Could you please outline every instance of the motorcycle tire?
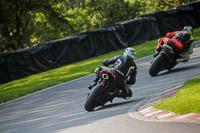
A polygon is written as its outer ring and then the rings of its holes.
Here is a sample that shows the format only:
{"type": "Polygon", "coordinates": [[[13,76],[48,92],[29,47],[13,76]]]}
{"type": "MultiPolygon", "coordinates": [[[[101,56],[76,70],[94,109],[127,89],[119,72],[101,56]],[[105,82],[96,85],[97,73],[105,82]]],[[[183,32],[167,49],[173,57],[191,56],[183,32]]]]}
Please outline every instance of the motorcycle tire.
{"type": "Polygon", "coordinates": [[[153,62],[149,70],[149,74],[153,77],[153,76],[157,76],[160,71],[162,70],[163,64],[165,61],[167,57],[163,54],[159,54],[153,62]]]}
{"type": "Polygon", "coordinates": [[[99,84],[97,85],[93,88],[88,96],[84,106],[85,110],[89,112],[89,111],[93,111],[96,106],[98,102],[99,97],[102,93],[104,88],[102,85],[99,84]]]}

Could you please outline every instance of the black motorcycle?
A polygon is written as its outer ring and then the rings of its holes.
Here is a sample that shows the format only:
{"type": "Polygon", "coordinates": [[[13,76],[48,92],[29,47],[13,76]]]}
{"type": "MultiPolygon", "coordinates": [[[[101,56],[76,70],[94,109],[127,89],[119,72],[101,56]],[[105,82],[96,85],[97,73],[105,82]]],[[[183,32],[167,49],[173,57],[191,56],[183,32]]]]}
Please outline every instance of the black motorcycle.
{"type": "Polygon", "coordinates": [[[112,102],[112,101],[115,97],[109,94],[111,94],[119,90],[116,88],[116,84],[117,80],[114,74],[111,72],[107,70],[101,70],[99,74],[100,78],[96,86],[95,86],[89,91],[84,107],[86,111],[92,111],[96,108],[94,107],[103,106],[108,102],[112,102]]]}
{"type": "Polygon", "coordinates": [[[151,67],[150,65],[149,74],[152,76],[157,76],[160,71],[166,70],[170,70],[178,64],[177,59],[180,58],[174,51],[173,48],[168,45],[161,45],[161,52],[157,54],[151,62],[151,67]]]}

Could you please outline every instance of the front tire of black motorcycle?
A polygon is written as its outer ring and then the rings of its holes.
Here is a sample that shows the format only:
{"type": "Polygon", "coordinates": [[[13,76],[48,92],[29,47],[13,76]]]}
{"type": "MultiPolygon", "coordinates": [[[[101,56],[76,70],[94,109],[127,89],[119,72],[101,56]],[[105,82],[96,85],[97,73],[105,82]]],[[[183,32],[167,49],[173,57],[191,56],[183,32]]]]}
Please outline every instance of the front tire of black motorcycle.
{"type": "Polygon", "coordinates": [[[153,76],[157,76],[160,71],[161,71],[161,67],[162,67],[164,60],[165,62],[166,56],[163,54],[159,54],[161,55],[158,55],[152,64],[149,70],[149,74],[153,77],[153,76]]]}
{"type": "Polygon", "coordinates": [[[103,90],[103,86],[99,84],[97,85],[93,88],[91,92],[87,98],[87,99],[84,106],[85,110],[89,112],[94,110],[95,106],[96,108],[96,104],[98,100],[98,99],[101,94],[103,90]]]}

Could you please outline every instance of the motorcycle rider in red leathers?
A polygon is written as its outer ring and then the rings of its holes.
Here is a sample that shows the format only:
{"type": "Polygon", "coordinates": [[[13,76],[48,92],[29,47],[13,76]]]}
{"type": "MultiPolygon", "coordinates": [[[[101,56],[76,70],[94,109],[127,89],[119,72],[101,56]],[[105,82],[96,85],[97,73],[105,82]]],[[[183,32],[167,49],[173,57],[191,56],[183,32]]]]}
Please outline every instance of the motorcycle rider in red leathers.
{"type": "Polygon", "coordinates": [[[190,57],[190,56],[188,55],[193,53],[194,42],[193,37],[193,30],[191,26],[185,26],[182,31],[180,31],[170,32],[166,34],[166,37],[161,38],[158,43],[154,56],[155,58],[158,55],[161,50],[161,45],[165,45],[166,44],[172,47],[174,51],[174,52],[178,54],[180,58],[177,59],[177,63],[178,62],[188,61],[190,57]]]}
{"type": "Polygon", "coordinates": [[[134,61],[136,54],[136,52],[134,48],[126,48],[123,56],[116,56],[110,59],[105,59],[103,62],[103,66],[99,67],[96,72],[96,77],[88,88],[91,89],[96,85],[100,77],[99,76],[99,72],[102,70],[107,70],[113,72],[116,77],[117,81],[116,87],[117,86],[119,90],[119,92],[111,93],[109,94],[115,97],[123,98],[128,100],[129,99],[131,98],[132,94],[132,92],[129,86],[135,84],[136,81],[137,67],[134,61]],[[108,66],[112,64],[114,64],[114,66],[112,68],[108,66]]]}

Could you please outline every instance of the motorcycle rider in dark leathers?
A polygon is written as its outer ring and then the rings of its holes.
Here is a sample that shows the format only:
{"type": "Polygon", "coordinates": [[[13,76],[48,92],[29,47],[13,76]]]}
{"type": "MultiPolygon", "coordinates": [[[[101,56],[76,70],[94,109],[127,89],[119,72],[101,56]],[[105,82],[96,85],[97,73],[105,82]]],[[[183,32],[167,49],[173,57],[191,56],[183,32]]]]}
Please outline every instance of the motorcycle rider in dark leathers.
{"type": "Polygon", "coordinates": [[[182,31],[180,31],[170,32],[166,34],[166,37],[161,38],[158,43],[154,56],[155,58],[158,55],[161,49],[161,45],[163,45],[168,44],[166,45],[171,46],[176,54],[179,55],[179,58],[175,61],[179,62],[188,61],[190,57],[189,55],[193,53],[194,42],[193,35],[193,30],[191,26],[185,26],[182,31]]]}
{"type": "Polygon", "coordinates": [[[90,89],[92,89],[97,83],[100,77],[99,76],[99,72],[102,70],[107,70],[113,72],[116,77],[117,81],[116,87],[120,90],[119,91],[114,93],[110,93],[110,95],[112,95],[115,97],[123,98],[128,100],[129,99],[131,98],[132,94],[132,92],[129,86],[135,84],[136,81],[137,67],[134,60],[136,55],[136,53],[135,49],[130,47],[131,48],[126,48],[124,52],[124,55],[122,56],[119,55],[114,57],[110,59],[105,59],[103,62],[103,66],[99,67],[96,72],[96,76],[90,86],[87,87],[90,89]],[[113,68],[108,66],[112,64],[114,64],[113,68]]]}

